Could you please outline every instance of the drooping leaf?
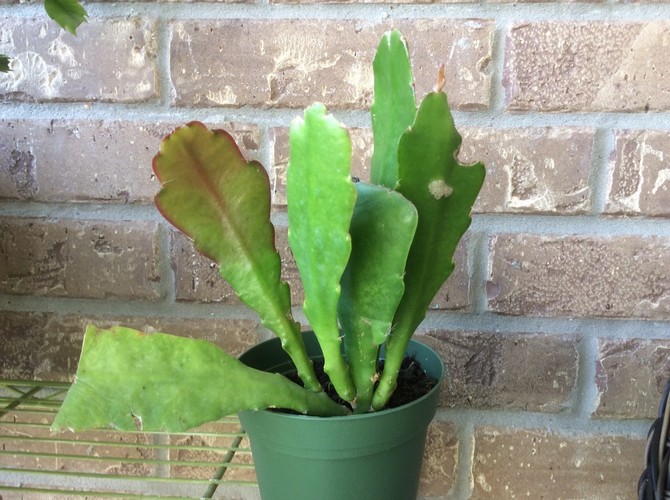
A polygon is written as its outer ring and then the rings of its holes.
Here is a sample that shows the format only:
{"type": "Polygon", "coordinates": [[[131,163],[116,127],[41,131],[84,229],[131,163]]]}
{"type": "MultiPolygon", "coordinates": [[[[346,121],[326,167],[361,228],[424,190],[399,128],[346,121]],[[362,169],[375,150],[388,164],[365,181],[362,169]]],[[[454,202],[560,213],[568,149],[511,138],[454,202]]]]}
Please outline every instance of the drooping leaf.
{"type": "Polygon", "coordinates": [[[484,165],[480,163],[465,167],[459,163],[456,156],[461,144],[461,138],[454,125],[445,94],[441,92],[434,92],[427,95],[420,105],[414,124],[402,137],[399,144],[399,184],[397,190],[414,204],[418,212],[418,224],[415,238],[409,253],[405,277],[405,291],[394,320],[395,328],[388,341],[384,371],[373,401],[374,408],[382,408],[395,386],[395,379],[407,344],[416,328],[423,319],[429,306],[435,295],[454,269],[453,256],[458,243],[470,224],[472,207],[484,181],[485,173],[484,165]]]}
{"type": "Polygon", "coordinates": [[[0,55],[0,72],[9,72],[10,70],[9,66],[10,60],[10,58],[5,55],[1,54],[0,55]]]}
{"type": "Polygon", "coordinates": [[[304,311],[322,348],[324,356],[324,368],[339,395],[348,402],[353,399],[355,391],[341,352],[341,344],[337,318],[337,306],[340,295],[340,280],[351,251],[351,243],[348,231],[356,199],[356,190],[350,177],[351,145],[347,131],[331,115],[327,115],[324,105],[316,104],[305,110],[304,119],[298,118],[292,123],[290,131],[290,158],[287,170],[287,206],[289,226],[289,241],[301,278],[305,294],[304,311]]]}
{"type": "Polygon", "coordinates": [[[413,205],[400,194],[382,187],[357,182],[358,196],[351,225],[352,251],[348,265],[342,278],[342,294],[339,304],[339,316],[344,336],[345,349],[357,392],[356,412],[369,412],[377,366],[378,347],[385,342],[392,326],[392,321],[404,289],[403,277],[407,258],[417,224],[417,212],[413,205]]]}
{"type": "Polygon", "coordinates": [[[78,0],[44,0],[44,6],[48,15],[64,29],[70,33],[76,36],[76,30],[82,23],[86,21],[87,13],[78,0]]]}
{"type": "Polygon", "coordinates": [[[394,190],[398,180],[398,143],[401,136],[414,121],[416,110],[412,73],[409,54],[406,42],[396,29],[384,34],[379,44],[373,64],[374,80],[374,101],[371,107],[371,117],[374,140],[374,147],[371,163],[371,182],[394,190]]]}
{"type": "Polygon", "coordinates": [[[219,264],[219,272],[233,287],[241,300],[257,312],[264,325],[278,335],[308,388],[318,391],[320,387],[303,344],[299,325],[291,318],[291,304],[289,286],[281,280],[281,261],[274,244],[274,228],[270,220],[270,187],[266,170],[257,162],[246,162],[233,139],[226,131],[210,131],[201,123],[194,122],[175,131],[163,141],[160,152],[154,159],[154,170],[163,186],[154,202],[166,219],[192,238],[197,249],[219,264]]]}
{"type": "Polygon", "coordinates": [[[104,330],[89,326],[86,332],[76,377],[52,425],[52,430],[104,428],[132,430],[180,432],[243,410],[260,409],[271,407],[290,408],[299,412],[326,416],[343,414],[344,410],[322,393],[315,393],[302,388],[282,376],[261,371],[248,367],[210,342],[162,334],[145,334],[131,329],[120,327],[104,330]]]}

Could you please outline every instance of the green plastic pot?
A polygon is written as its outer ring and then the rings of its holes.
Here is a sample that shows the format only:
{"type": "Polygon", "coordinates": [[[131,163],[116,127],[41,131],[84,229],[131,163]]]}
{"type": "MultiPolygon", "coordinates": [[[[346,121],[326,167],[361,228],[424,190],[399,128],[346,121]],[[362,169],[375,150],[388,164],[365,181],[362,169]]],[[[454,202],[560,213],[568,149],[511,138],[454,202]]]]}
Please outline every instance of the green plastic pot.
{"type": "MultiPolygon", "coordinates": [[[[434,417],[438,402],[440,384],[444,376],[444,366],[438,355],[428,347],[412,339],[406,354],[415,356],[425,371],[439,382],[430,392],[414,402],[392,409],[369,414],[327,418],[295,415],[269,411],[246,411],[239,414],[242,425],[249,436],[262,500],[411,500],[416,498],[428,425],[434,417]]],[[[239,357],[246,365],[271,372],[286,372],[292,368],[291,362],[281,347],[279,339],[272,339],[256,346],[239,357]]],[[[308,353],[314,359],[321,357],[321,351],[312,332],[304,334],[308,353]]]]}

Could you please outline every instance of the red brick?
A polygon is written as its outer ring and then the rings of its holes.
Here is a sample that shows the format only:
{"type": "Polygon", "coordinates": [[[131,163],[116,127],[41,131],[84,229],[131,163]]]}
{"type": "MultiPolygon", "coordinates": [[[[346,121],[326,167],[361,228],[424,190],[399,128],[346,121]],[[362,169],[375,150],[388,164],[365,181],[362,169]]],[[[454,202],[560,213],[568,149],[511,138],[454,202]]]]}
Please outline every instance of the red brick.
{"type": "Polygon", "coordinates": [[[670,217],[670,170],[667,166],[667,159],[670,154],[670,131],[621,130],[616,133],[615,155],[610,162],[610,185],[605,212],[613,214],[638,215],[666,217],[670,217]]]}
{"type": "MultiPolygon", "coordinates": [[[[333,108],[368,108],[372,98],[372,78],[371,61],[382,33],[392,26],[388,23],[372,24],[368,21],[348,20],[261,20],[238,19],[215,21],[186,21],[172,23],[172,80],[176,88],[178,104],[186,106],[252,106],[301,108],[317,100],[333,108]]],[[[488,107],[490,83],[488,67],[491,56],[493,25],[490,21],[472,20],[419,20],[395,22],[409,40],[413,57],[418,95],[423,95],[431,90],[436,78],[436,69],[442,61],[447,63],[447,88],[452,106],[458,109],[482,109],[488,107]]]]}
{"type": "Polygon", "coordinates": [[[576,348],[576,341],[573,337],[562,335],[546,335],[430,330],[420,337],[438,352],[445,363],[448,376],[441,393],[441,405],[449,407],[506,410],[518,410],[555,413],[569,408],[576,381],[579,357],[576,348]]]}
{"type": "Polygon", "coordinates": [[[545,430],[532,430],[482,427],[475,430],[475,447],[471,482],[475,486],[471,499],[534,498],[559,498],[623,499],[637,498],[637,482],[643,466],[644,448],[645,439],[614,435],[583,435],[551,433],[545,430]]]}
{"type": "Polygon", "coordinates": [[[568,111],[577,112],[670,110],[670,85],[668,60],[665,56],[664,41],[670,34],[670,22],[666,21],[612,23],[601,21],[575,22],[545,22],[516,24],[508,33],[504,83],[506,88],[508,109],[516,111],[568,111]]]}
{"type": "Polygon", "coordinates": [[[599,339],[599,354],[596,364],[596,381],[599,396],[597,408],[593,414],[598,417],[611,418],[656,418],[666,382],[670,377],[670,366],[668,362],[670,351],[670,341],[655,339],[651,340],[633,339],[599,339]]]}
{"type": "Polygon", "coordinates": [[[67,34],[46,16],[30,20],[15,18],[7,18],[2,21],[5,39],[12,41],[3,47],[4,52],[13,59],[10,73],[0,74],[0,93],[5,99],[25,101],[89,101],[132,102],[145,101],[157,97],[155,58],[155,28],[151,21],[139,18],[128,20],[117,19],[93,20],[81,26],[76,37],[67,34]]]}
{"type": "Polygon", "coordinates": [[[148,332],[161,332],[207,340],[217,345],[233,356],[237,356],[260,341],[257,330],[258,324],[257,320],[226,319],[178,318],[160,317],[100,316],[67,314],[0,311],[0,378],[11,379],[31,379],[65,381],[70,380],[76,370],[85,328],[89,324],[107,328],[117,325],[122,325],[148,332]]]}
{"type": "Polygon", "coordinates": [[[0,222],[0,293],[88,298],[121,298],[147,300],[156,300],[161,296],[154,286],[160,279],[157,273],[157,259],[155,237],[157,226],[152,222],[34,219],[2,218],[0,222]]]}
{"type": "MultiPolygon", "coordinates": [[[[81,201],[128,203],[149,203],[160,187],[153,175],[152,158],[158,152],[161,140],[181,124],[171,123],[128,122],[124,121],[0,120],[0,197],[52,202],[81,201]],[[67,176],[63,171],[63,157],[68,159],[67,176]]],[[[249,159],[258,159],[260,143],[259,130],[255,125],[227,124],[211,124],[210,128],[222,128],[232,133],[249,159]]]]}
{"type": "Polygon", "coordinates": [[[424,497],[437,497],[446,498],[456,483],[458,471],[458,457],[459,449],[458,430],[454,424],[447,422],[440,422],[435,420],[429,425],[427,436],[420,479],[419,496],[424,497]]]}
{"type": "Polygon", "coordinates": [[[657,237],[615,236],[616,237],[512,235],[503,234],[492,238],[487,289],[489,306],[492,311],[505,314],[535,316],[633,317],[666,320],[670,318],[670,239],[657,237]]]}
{"type": "Polygon", "coordinates": [[[474,208],[474,212],[545,213],[557,213],[574,214],[586,212],[590,206],[589,172],[592,160],[595,130],[591,129],[555,128],[490,129],[463,129],[464,138],[459,157],[464,163],[483,162],[486,167],[486,180],[474,208]]]}

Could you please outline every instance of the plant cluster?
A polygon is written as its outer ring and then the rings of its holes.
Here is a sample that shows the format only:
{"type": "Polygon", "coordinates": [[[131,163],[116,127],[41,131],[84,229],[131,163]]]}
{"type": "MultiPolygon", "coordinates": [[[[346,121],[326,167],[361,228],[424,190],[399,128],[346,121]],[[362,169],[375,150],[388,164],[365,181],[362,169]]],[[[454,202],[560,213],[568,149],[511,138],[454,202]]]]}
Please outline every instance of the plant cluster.
{"type": "MultiPolygon", "coordinates": [[[[353,182],[350,173],[352,146],[347,130],[320,104],[311,105],[290,127],[290,158],[287,170],[288,240],[299,271],[305,295],[303,311],[322,348],[325,371],[338,394],[357,413],[383,410],[394,389],[406,348],[436,294],[453,270],[455,247],[471,222],[470,211],[484,181],[484,165],[461,166],[456,156],[461,143],[444,92],[444,69],[440,70],[437,86],[416,106],[408,48],[399,31],[384,34],[374,60],[374,102],[370,110],[374,140],[370,182],[353,182]],[[385,345],[384,369],[378,374],[379,353],[385,345]]],[[[289,381],[286,377],[251,369],[210,342],[161,334],[146,334],[122,327],[106,330],[87,328],[76,378],[54,423],[54,429],[102,427],[178,431],[246,409],[284,408],[307,414],[323,416],[344,415],[351,411],[327,398],[306,352],[299,323],[293,318],[288,284],[281,280],[281,260],[275,246],[271,210],[271,193],[267,170],[256,161],[246,161],[230,134],[195,122],[179,128],[164,140],[152,166],[162,186],[154,202],[165,218],[193,239],[196,248],[218,264],[221,276],[231,284],[242,301],[256,311],[264,326],[278,335],[304,386],[289,381]]]]}

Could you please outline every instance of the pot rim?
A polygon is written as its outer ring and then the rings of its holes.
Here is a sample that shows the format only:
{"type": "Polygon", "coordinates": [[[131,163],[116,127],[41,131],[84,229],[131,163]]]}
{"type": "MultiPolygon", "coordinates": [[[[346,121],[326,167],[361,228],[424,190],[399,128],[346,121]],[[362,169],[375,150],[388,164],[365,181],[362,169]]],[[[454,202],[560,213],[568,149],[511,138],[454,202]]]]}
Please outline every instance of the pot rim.
{"type": "MultiPolygon", "coordinates": [[[[284,413],[280,411],[272,411],[272,409],[248,410],[239,413],[260,413],[262,412],[270,414],[275,418],[280,418],[289,421],[306,421],[315,422],[319,421],[323,422],[328,421],[357,421],[380,417],[386,415],[390,416],[401,411],[405,411],[412,406],[419,405],[425,400],[434,397],[438,397],[434,394],[440,391],[446,374],[446,368],[443,360],[433,348],[422,342],[412,337],[406,351],[412,352],[412,346],[416,346],[420,349],[424,348],[429,354],[435,358],[439,367],[439,374],[437,378],[437,382],[434,387],[421,397],[397,407],[374,411],[362,414],[352,414],[344,416],[330,416],[330,417],[284,413]]],[[[252,347],[243,353],[241,357],[253,350],[270,342],[278,342],[281,340],[275,337],[264,341],[252,347]]],[[[309,359],[323,359],[322,355],[313,355],[309,359]]],[[[383,359],[382,355],[379,359],[383,359]]]]}

